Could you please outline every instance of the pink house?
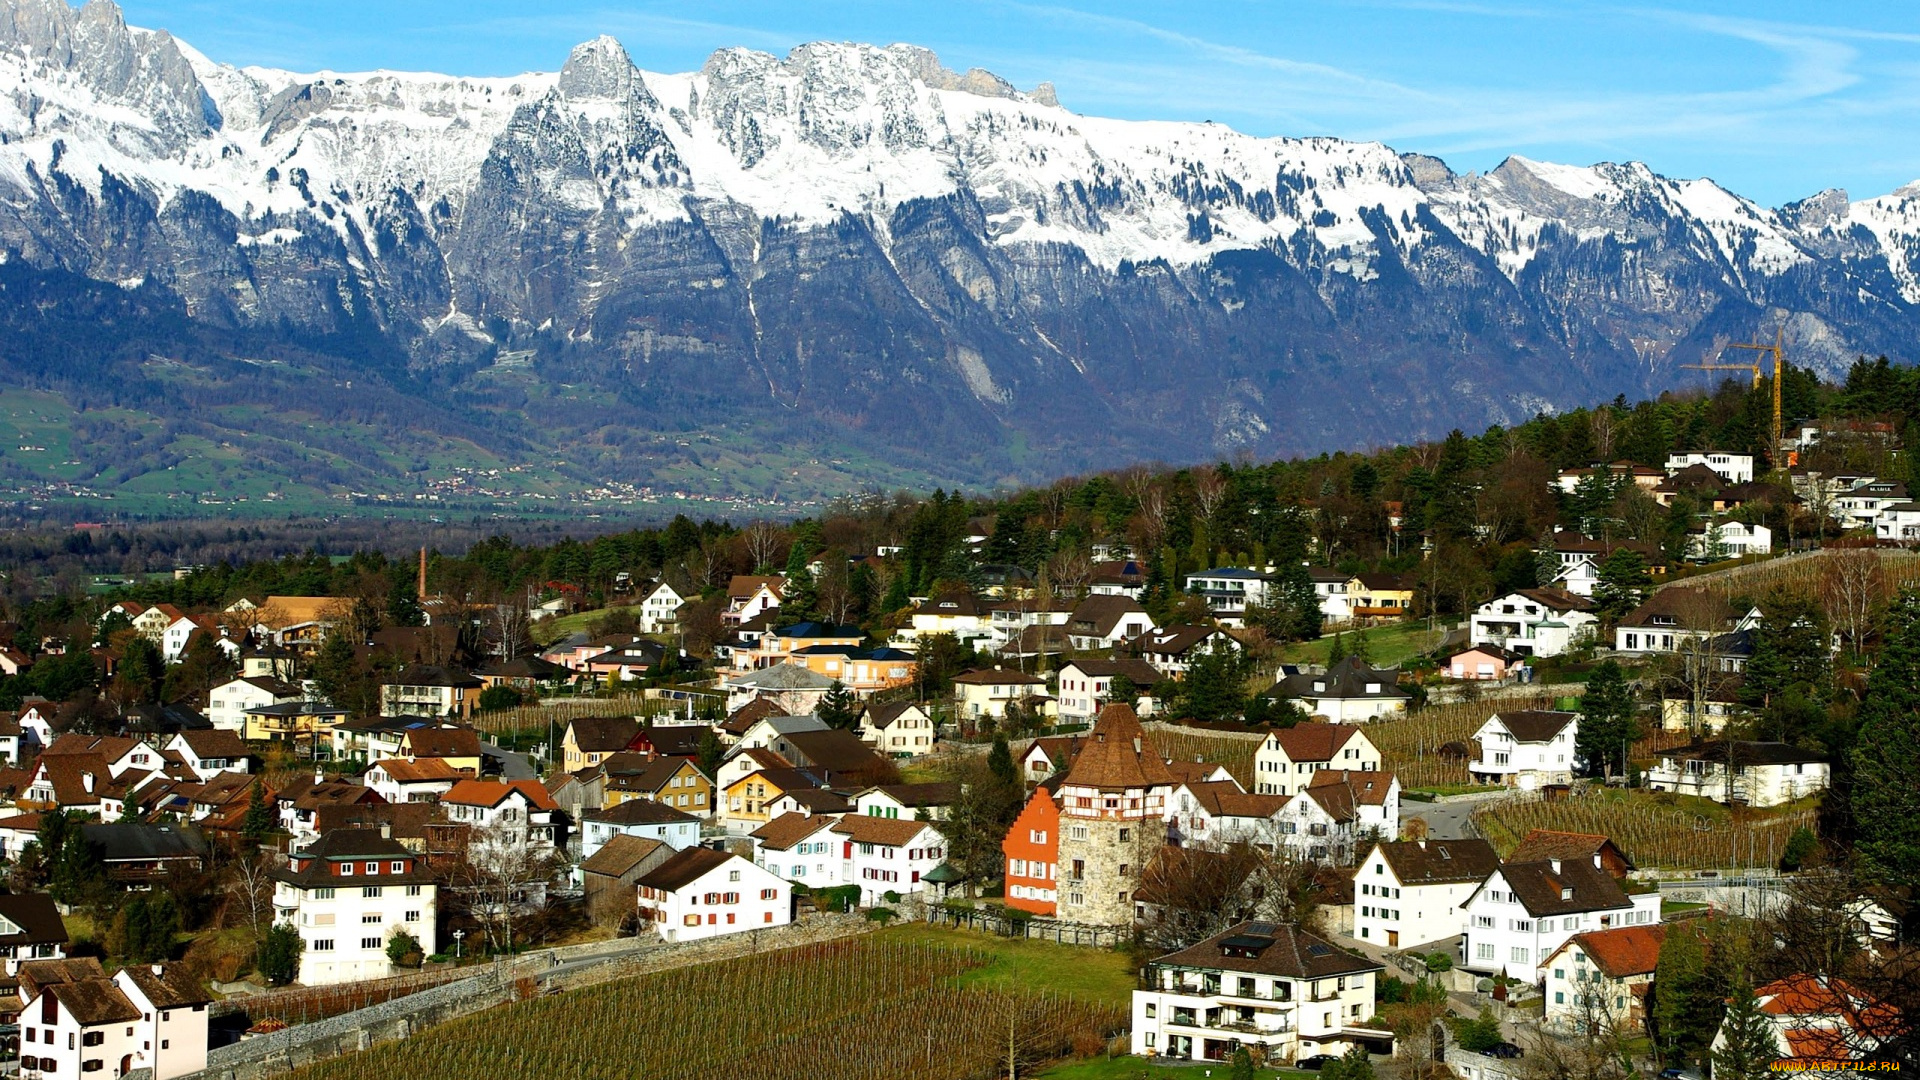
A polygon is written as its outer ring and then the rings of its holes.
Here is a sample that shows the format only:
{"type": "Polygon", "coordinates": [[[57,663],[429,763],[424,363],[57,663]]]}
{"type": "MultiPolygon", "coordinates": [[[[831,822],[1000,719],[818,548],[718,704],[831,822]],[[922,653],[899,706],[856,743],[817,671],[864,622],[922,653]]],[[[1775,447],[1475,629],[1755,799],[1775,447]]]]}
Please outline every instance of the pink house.
{"type": "Polygon", "coordinates": [[[1503,681],[1525,664],[1527,657],[1495,645],[1488,644],[1469,647],[1453,654],[1441,662],[1441,673],[1453,679],[1503,681]]]}

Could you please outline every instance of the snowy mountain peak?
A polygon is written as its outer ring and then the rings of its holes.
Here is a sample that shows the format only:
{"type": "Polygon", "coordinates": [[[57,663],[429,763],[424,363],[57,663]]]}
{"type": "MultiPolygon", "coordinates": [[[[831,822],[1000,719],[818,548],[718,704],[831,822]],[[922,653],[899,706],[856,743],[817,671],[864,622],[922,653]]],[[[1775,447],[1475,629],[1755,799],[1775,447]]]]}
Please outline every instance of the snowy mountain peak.
{"type": "MultiPolygon", "coordinates": [[[[637,85],[645,93],[640,73],[621,44],[610,36],[603,35],[573,48],[559,75],[556,88],[563,97],[576,100],[595,99],[627,101],[633,94],[637,85]]],[[[646,100],[651,101],[651,95],[647,93],[646,100]]]]}

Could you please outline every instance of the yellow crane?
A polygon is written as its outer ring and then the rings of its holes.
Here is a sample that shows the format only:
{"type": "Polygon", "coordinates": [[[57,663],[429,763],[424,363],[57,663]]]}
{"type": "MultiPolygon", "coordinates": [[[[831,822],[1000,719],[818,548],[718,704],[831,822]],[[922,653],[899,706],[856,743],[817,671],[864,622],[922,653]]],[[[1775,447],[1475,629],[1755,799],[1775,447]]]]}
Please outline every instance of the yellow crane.
{"type": "MultiPolygon", "coordinates": [[[[1772,387],[1771,456],[1778,456],[1783,433],[1782,396],[1783,370],[1783,328],[1776,328],[1776,342],[1771,344],[1759,343],[1731,343],[1724,348],[1751,350],[1762,353],[1771,353],[1773,362],[1772,387]]],[[[1681,365],[1685,368],[1707,371],[1722,370],[1745,370],[1751,372],[1753,389],[1759,389],[1763,378],[1762,359],[1757,358],[1749,363],[1730,363],[1711,360],[1695,364],[1681,365]]]]}

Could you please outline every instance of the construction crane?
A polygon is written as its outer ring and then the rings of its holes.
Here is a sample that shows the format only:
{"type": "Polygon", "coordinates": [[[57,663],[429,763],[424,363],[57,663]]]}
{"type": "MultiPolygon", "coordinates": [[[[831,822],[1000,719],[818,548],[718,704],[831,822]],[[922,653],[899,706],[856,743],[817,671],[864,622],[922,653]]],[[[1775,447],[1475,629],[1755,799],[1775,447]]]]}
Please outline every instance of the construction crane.
{"type": "MultiPolygon", "coordinates": [[[[1776,328],[1776,342],[1771,344],[1757,343],[1730,343],[1725,348],[1750,350],[1760,353],[1771,353],[1773,362],[1772,379],[1772,406],[1770,456],[1777,457],[1783,434],[1782,388],[1784,363],[1783,358],[1783,328],[1776,328]]],[[[1759,390],[1763,376],[1762,360],[1758,357],[1750,363],[1730,363],[1711,360],[1696,364],[1681,365],[1686,368],[1706,371],[1723,370],[1743,370],[1751,372],[1753,389],[1759,390]]]]}

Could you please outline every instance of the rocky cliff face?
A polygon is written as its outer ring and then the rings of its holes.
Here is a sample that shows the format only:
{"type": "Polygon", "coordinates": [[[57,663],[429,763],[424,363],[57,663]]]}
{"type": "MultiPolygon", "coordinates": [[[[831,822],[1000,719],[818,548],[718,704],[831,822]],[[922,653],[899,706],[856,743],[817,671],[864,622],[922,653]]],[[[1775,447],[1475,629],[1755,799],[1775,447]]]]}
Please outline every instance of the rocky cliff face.
{"type": "MultiPolygon", "coordinates": [[[[514,407],[484,380],[504,356],[537,395],[565,387],[606,425],[657,431],[731,422],[936,462],[956,480],[983,480],[1123,462],[1358,446],[1523,418],[1538,410],[1668,387],[1717,342],[1787,327],[1799,361],[1831,368],[1911,338],[1920,301],[1920,186],[1858,203],[1834,191],[1773,211],[1703,181],[1669,180],[1637,164],[1577,168],[1514,159],[1481,176],[1371,143],[1253,138],[1213,124],[1134,123],[1079,116],[982,71],[954,74],[921,48],[811,44],[784,57],[725,49],[694,74],[641,73],[611,38],[580,45],[558,74],[487,80],[411,74],[309,75],[217,65],[161,32],[129,28],[108,1],[0,0],[0,241],[10,258],[120,283],[164,286],[206,323],[381,342],[351,361],[437,386],[475,409],[514,407]]],[[[614,454],[607,468],[644,473],[652,464],[614,454]]]]}

